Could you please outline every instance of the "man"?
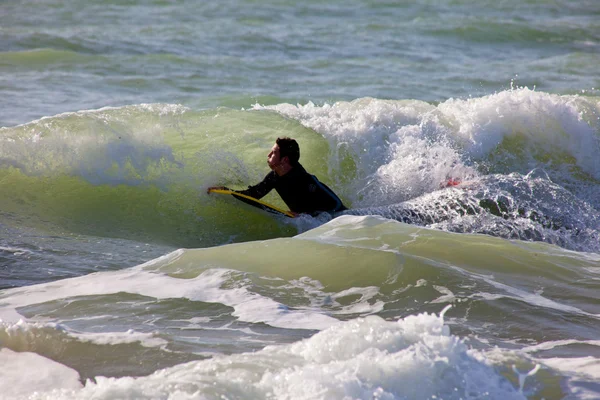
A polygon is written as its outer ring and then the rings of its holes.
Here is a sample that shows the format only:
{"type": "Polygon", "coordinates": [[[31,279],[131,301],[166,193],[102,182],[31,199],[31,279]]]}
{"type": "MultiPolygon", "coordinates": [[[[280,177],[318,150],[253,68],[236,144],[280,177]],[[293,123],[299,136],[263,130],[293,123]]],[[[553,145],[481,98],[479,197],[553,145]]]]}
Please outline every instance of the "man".
{"type": "MultiPolygon", "coordinates": [[[[236,192],[258,199],[262,198],[274,188],[280,196],[294,214],[305,213],[315,215],[321,212],[335,212],[347,210],[338,196],[324,184],[319,181],[314,175],[310,175],[298,161],[300,157],[300,152],[298,144],[295,140],[287,137],[277,138],[275,145],[268,154],[267,163],[271,170],[261,182],[254,186],[250,186],[245,190],[236,192]]],[[[209,189],[223,189],[223,187],[210,187],[209,189]]],[[[236,197],[243,201],[242,197],[236,197]]]]}

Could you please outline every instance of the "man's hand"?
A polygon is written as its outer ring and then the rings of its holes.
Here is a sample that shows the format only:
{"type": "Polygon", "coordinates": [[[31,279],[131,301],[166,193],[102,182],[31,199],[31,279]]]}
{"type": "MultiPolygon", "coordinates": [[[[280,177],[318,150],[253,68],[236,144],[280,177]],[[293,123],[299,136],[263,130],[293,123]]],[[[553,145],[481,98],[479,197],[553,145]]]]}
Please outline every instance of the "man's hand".
{"type": "Polygon", "coordinates": [[[214,187],[210,187],[207,189],[207,193],[209,193],[209,195],[212,190],[230,190],[226,187],[222,186],[212,186],[214,187]]]}

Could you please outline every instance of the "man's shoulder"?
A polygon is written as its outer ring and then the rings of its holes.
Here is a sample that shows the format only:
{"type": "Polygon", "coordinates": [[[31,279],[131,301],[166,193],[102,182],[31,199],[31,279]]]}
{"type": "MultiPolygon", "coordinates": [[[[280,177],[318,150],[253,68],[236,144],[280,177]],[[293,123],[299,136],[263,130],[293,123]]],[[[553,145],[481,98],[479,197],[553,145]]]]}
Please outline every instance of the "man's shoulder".
{"type": "Polygon", "coordinates": [[[299,162],[296,166],[294,166],[290,172],[293,173],[290,175],[297,177],[308,175],[311,176],[299,162]]]}

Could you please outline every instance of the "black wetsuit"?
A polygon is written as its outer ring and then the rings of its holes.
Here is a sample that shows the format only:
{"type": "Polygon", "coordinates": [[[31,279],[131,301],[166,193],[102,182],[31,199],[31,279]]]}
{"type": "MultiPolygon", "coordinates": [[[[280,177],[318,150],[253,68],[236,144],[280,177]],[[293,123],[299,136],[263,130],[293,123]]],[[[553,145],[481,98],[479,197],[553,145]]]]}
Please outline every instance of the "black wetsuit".
{"type": "MultiPolygon", "coordinates": [[[[259,199],[263,197],[273,189],[276,190],[282,199],[293,212],[298,213],[306,213],[314,215],[320,212],[334,212],[347,210],[338,196],[328,187],[319,181],[315,176],[308,173],[302,165],[298,164],[283,176],[279,176],[274,170],[267,174],[263,181],[242,191],[237,191],[243,194],[259,199]]],[[[238,198],[243,201],[241,197],[238,198]]]]}

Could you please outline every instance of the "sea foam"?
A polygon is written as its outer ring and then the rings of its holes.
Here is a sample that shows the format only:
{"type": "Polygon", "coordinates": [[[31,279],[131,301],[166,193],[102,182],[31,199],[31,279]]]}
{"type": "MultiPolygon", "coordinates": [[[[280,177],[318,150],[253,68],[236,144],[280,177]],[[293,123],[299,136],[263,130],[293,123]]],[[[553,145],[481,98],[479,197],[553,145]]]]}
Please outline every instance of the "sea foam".
{"type": "Polygon", "coordinates": [[[97,377],[94,382],[88,380],[82,389],[61,389],[48,392],[38,392],[31,395],[32,399],[137,398],[217,399],[224,396],[242,399],[272,398],[285,399],[324,399],[341,398],[364,399],[408,399],[427,398],[450,399],[525,399],[525,395],[498,373],[492,365],[486,362],[483,354],[468,347],[464,340],[451,334],[443,319],[444,310],[439,316],[425,313],[407,317],[397,321],[386,321],[379,317],[373,316],[340,323],[299,342],[287,345],[269,346],[257,352],[215,357],[207,360],[191,362],[160,370],[146,377],[107,378],[97,377]]]}

